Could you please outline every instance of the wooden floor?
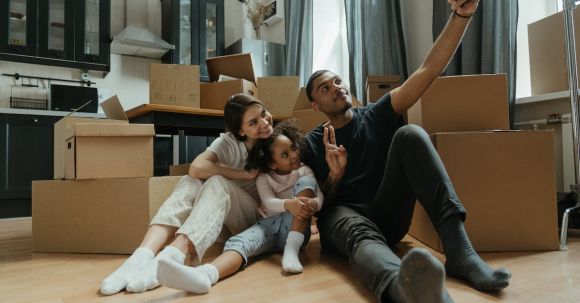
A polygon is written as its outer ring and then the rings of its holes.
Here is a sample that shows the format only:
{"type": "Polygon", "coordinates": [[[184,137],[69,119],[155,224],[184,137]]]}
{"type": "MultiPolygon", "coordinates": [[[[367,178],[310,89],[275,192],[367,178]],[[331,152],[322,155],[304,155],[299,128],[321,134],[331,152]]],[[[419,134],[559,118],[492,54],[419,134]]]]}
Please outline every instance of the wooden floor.
{"type": "MultiPolygon", "coordinates": [[[[357,281],[345,260],[320,251],[319,237],[314,236],[307,249],[301,256],[306,270],[301,275],[283,276],[280,270],[280,255],[273,255],[257,260],[245,270],[213,287],[208,295],[194,295],[163,287],[141,294],[122,293],[106,297],[99,294],[100,281],[116,268],[128,256],[116,255],[63,254],[31,254],[31,218],[0,220],[0,302],[148,302],[152,303],[173,302],[375,302],[374,296],[357,281]]],[[[505,290],[497,294],[480,293],[451,278],[447,278],[447,288],[456,302],[580,302],[580,232],[571,232],[569,239],[569,250],[564,252],[506,253],[483,254],[482,257],[494,266],[508,267],[513,273],[511,285],[505,290]]],[[[401,246],[401,254],[412,247],[423,246],[408,236],[401,246]]],[[[434,253],[440,259],[444,259],[441,255],[434,253]]]]}

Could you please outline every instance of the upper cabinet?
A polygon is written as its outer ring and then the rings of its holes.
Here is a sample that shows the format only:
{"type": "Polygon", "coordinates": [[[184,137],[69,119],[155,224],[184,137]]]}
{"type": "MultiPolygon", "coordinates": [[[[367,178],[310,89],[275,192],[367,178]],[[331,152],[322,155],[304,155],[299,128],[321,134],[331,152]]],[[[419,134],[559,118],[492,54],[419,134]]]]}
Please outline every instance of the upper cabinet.
{"type": "Polygon", "coordinates": [[[51,65],[92,70],[109,71],[110,67],[110,0],[10,0],[0,2],[0,60],[13,61],[36,64],[51,65]]]}
{"type": "Polygon", "coordinates": [[[224,19],[224,0],[162,0],[162,38],[168,42],[175,45],[175,50],[170,50],[162,59],[164,63],[183,64],[189,64],[200,65],[200,77],[202,81],[209,81],[207,69],[205,62],[207,58],[224,55],[225,54],[224,19]]]}

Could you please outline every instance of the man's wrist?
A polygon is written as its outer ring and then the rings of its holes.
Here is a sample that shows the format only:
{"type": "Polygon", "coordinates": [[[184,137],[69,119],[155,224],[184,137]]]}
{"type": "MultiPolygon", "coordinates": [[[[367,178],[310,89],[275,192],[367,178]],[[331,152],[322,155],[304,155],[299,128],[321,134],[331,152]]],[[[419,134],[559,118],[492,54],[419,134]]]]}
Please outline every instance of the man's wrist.
{"type": "Polygon", "coordinates": [[[460,14],[455,10],[454,12],[453,10],[454,17],[458,17],[464,19],[470,19],[473,15],[474,14],[468,15],[464,15],[460,14]]]}

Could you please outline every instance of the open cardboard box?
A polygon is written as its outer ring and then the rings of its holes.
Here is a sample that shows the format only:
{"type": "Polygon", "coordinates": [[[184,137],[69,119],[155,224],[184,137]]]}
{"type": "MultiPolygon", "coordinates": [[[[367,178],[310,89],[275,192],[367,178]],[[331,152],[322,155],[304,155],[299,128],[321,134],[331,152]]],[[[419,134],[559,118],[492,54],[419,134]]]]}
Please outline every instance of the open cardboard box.
{"type": "Polygon", "coordinates": [[[127,124],[129,123],[128,119],[117,96],[115,95],[103,102],[101,104],[107,118],[108,119],[89,118],[65,116],[54,124],[54,142],[53,146],[54,172],[54,179],[64,179],[65,177],[66,155],[65,157],[67,135],[76,123],[104,123],[127,124]]]}
{"type": "Polygon", "coordinates": [[[292,115],[293,105],[296,99],[299,87],[299,79],[295,76],[291,76],[255,77],[251,54],[247,53],[208,58],[206,62],[211,83],[201,85],[201,108],[223,110],[225,103],[231,96],[239,93],[243,93],[255,96],[262,101],[273,115],[290,117],[292,115]],[[233,78],[236,80],[229,80],[219,81],[221,76],[227,76],[224,78],[233,78]]]}

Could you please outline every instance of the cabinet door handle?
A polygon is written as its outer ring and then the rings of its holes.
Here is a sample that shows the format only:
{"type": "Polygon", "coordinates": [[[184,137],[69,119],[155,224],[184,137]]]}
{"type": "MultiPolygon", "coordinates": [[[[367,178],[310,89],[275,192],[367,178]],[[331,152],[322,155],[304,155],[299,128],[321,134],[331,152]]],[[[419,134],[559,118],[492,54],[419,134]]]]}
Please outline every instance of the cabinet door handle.
{"type": "Polygon", "coordinates": [[[34,123],[38,123],[38,121],[39,123],[38,118],[29,118],[28,121],[34,123]]]}

